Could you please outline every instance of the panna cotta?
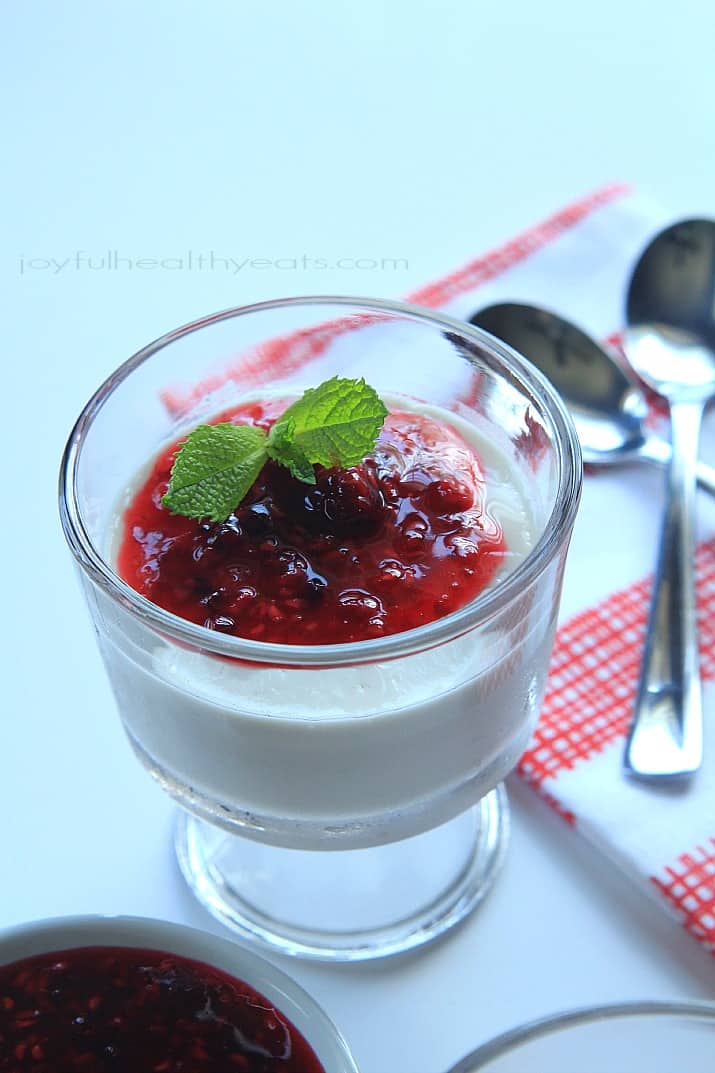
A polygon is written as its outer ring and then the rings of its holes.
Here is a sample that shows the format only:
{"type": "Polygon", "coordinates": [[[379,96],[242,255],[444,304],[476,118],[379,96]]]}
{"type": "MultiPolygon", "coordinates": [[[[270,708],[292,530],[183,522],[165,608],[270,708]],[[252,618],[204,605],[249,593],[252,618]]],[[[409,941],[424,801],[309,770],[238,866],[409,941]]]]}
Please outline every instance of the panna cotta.
{"type": "MultiPolygon", "coordinates": [[[[461,812],[495,785],[512,767],[525,747],[540,702],[555,619],[553,603],[528,590],[490,623],[431,648],[408,645],[403,656],[354,664],[343,655],[333,666],[302,666],[290,660],[291,645],[354,644],[423,626],[472,601],[523,561],[537,538],[540,523],[530,493],[504,453],[470,423],[447,410],[396,397],[375,448],[362,464],[343,470],[318,470],[316,486],[306,486],[269,461],[244,501],[224,523],[214,523],[173,515],[161,504],[178,441],[162,450],[125,492],[111,538],[113,560],[122,579],[158,606],[207,629],[207,649],[193,648],[138,630],[134,645],[114,646],[109,629],[101,643],[125,728],[137,754],[166,789],[200,815],[261,840],[306,848],[371,845],[416,833],[461,812]],[[210,653],[211,633],[285,645],[286,663],[227,658],[210,653]]],[[[270,399],[248,402],[214,419],[270,426],[284,405],[270,399]]]]}

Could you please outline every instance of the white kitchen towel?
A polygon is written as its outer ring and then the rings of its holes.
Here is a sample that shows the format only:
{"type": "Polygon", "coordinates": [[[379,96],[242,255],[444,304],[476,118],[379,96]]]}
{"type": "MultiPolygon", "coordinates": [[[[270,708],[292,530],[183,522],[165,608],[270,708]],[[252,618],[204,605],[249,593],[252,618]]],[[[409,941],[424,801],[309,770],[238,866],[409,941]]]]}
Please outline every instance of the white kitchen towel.
{"type": "MultiPolygon", "coordinates": [[[[715,955],[715,742],[706,734],[705,763],[696,776],[682,784],[657,785],[628,779],[621,770],[624,741],[632,715],[645,633],[650,577],[621,590],[565,622],[559,630],[552,659],[546,698],[532,743],[520,762],[517,772],[568,821],[679,916],[686,929],[715,955]]],[[[711,722],[715,712],[715,539],[701,543],[697,557],[700,642],[704,712],[711,722]]]]}

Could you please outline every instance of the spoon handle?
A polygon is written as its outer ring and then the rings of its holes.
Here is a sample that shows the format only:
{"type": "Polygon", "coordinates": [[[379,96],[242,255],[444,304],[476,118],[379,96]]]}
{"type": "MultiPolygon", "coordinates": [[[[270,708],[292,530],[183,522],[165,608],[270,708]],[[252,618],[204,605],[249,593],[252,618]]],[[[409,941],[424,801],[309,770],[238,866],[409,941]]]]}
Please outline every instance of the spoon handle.
{"type": "Polygon", "coordinates": [[[699,462],[696,471],[697,481],[701,488],[706,491],[711,495],[715,495],[715,468],[703,462],[699,462]]]}
{"type": "MultiPolygon", "coordinates": [[[[649,437],[643,444],[639,451],[640,457],[650,462],[654,462],[662,465],[669,464],[671,456],[671,448],[668,442],[657,437],[649,437]]],[[[715,496],[715,468],[702,461],[698,461],[696,471],[698,485],[710,495],[715,496]]]]}
{"type": "Polygon", "coordinates": [[[624,766],[632,776],[653,779],[687,775],[698,769],[702,758],[702,708],[696,621],[695,568],[695,496],[699,434],[703,408],[701,402],[672,402],[671,419],[673,449],[669,471],[666,505],[651,603],[644,655],[633,720],[626,745],[624,766]]]}

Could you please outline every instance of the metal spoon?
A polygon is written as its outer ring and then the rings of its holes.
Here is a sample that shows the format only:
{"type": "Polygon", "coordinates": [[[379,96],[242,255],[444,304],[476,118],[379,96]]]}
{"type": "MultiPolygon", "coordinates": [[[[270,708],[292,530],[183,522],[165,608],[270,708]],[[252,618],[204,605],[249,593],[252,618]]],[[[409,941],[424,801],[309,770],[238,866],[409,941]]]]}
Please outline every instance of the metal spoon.
{"type": "MultiPolygon", "coordinates": [[[[549,311],[521,303],[498,303],[482,309],[470,317],[470,321],[506,342],[528,358],[553,382],[568,405],[574,419],[581,444],[584,461],[591,466],[620,465],[633,462],[668,463],[672,454],[670,444],[645,427],[647,404],[641,388],[598,343],[573,324],[549,311]]],[[[710,494],[715,495],[715,469],[700,463],[698,467],[698,481],[710,494]]]]}
{"type": "Polygon", "coordinates": [[[715,393],[715,221],[695,219],[681,222],[662,231],[645,250],[633,272],[627,298],[627,328],[623,345],[630,362],[640,377],[669,402],[673,444],[659,554],[634,719],[627,742],[623,765],[632,775],[651,779],[687,775],[697,770],[702,762],[702,705],[696,621],[695,564],[695,489],[700,427],[705,404],[715,393]]]}

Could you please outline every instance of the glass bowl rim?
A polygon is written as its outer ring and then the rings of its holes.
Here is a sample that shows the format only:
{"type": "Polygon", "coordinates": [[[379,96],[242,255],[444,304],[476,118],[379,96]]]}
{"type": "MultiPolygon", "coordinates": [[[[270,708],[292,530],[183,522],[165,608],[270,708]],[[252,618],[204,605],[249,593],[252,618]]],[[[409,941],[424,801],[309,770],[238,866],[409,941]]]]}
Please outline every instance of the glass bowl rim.
{"type": "Polygon", "coordinates": [[[79,566],[102,591],[151,628],[191,647],[234,659],[288,666],[337,666],[373,662],[433,647],[463,634],[489,620],[532,584],[556,555],[562,543],[561,534],[572,527],[581,493],[582,465],[578,437],[567,407],[546,377],[515,350],[476,326],[422,306],[390,300],[336,295],[308,295],[275,299],[233,307],[196,319],[155,339],[126,360],[107,377],[86,403],[72,429],[62,457],[59,478],[59,511],[65,538],[79,566]],[[343,307],[431,324],[473,341],[507,367],[518,388],[547,414],[557,435],[559,482],[555,503],[539,539],[521,563],[494,587],[442,618],[410,630],[358,642],[320,645],[300,645],[269,643],[218,633],[169,613],[135,591],[115,573],[95,545],[84,526],[76,488],[77,471],[84,442],[92,422],[112,393],[135,369],[175,341],[212,324],[273,309],[311,305],[343,307]]]}
{"type": "Polygon", "coordinates": [[[329,1049],[340,1062],[334,1073],[359,1073],[355,1059],[340,1030],[323,1008],[302,985],[267,958],[228,937],[178,922],[137,915],[89,913],[46,917],[0,927],[0,967],[28,958],[58,951],[102,946],[153,949],[204,963],[244,982],[266,997],[300,1031],[319,1058],[329,1049]],[[37,945],[39,941],[39,947],[7,958],[7,946],[13,944],[37,945]],[[191,953],[176,948],[192,947],[191,953]],[[310,1023],[310,1029],[296,1021],[310,1023]],[[233,960],[234,967],[226,967],[233,960]]]}
{"type": "Polygon", "coordinates": [[[538,1018],[504,1032],[482,1044],[452,1066],[446,1073],[478,1073],[482,1069],[488,1069],[488,1063],[505,1056],[532,1041],[568,1028],[606,1021],[653,1016],[676,1019],[681,1018],[713,1023],[715,1029],[715,1002],[695,1001],[640,1000],[582,1007],[538,1018]]]}

